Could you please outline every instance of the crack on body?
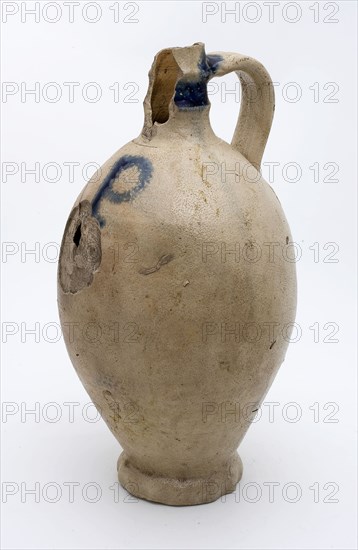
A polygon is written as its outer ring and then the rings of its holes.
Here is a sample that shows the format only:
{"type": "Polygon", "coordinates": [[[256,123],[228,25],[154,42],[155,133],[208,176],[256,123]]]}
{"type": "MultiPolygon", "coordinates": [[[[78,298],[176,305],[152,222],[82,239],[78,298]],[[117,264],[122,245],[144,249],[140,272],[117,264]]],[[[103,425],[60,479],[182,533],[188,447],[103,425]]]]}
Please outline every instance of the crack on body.
{"type": "Polygon", "coordinates": [[[157,272],[162,266],[166,265],[174,259],[174,255],[172,254],[167,254],[162,256],[161,256],[157,263],[154,266],[146,268],[147,267],[142,267],[139,271],[140,274],[144,275],[148,275],[157,272]]]}

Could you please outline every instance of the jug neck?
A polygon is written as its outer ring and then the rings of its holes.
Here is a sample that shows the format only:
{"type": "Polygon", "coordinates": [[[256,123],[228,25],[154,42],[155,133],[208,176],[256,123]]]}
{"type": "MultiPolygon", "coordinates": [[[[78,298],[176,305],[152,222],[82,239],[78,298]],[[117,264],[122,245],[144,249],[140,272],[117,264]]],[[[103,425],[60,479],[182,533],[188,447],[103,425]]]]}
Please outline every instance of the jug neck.
{"type": "Polygon", "coordinates": [[[149,87],[144,103],[144,109],[145,117],[142,137],[149,141],[155,137],[173,132],[186,135],[202,137],[206,134],[213,134],[209,120],[210,103],[208,99],[207,88],[207,83],[215,74],[217,65],[221,60],[220,56],[206,56],[203,43],[197,43],[190,47],[166,49],[159,52],[155,58],[149,74],[149,87]]]}

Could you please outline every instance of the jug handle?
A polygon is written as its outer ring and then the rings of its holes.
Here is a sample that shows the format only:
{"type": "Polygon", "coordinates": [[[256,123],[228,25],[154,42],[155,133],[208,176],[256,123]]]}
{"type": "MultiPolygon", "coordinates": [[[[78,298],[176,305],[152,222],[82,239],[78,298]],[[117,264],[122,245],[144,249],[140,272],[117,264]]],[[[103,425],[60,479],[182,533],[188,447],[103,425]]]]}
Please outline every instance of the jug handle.
{"type": "Polygon", "coordinates": [[[264,66],[253,58],[234,53],[216,52],[208,54],[208,58],[212,60],[213,66],[212,77],[221,76],[235,71],[241,83],[242,95],[239,116],[232,140],[231,145],[241,153],[256,169],[260,170],[261,161],[270,131],[275,108],[274,87],[270,76],[264,66]]]}

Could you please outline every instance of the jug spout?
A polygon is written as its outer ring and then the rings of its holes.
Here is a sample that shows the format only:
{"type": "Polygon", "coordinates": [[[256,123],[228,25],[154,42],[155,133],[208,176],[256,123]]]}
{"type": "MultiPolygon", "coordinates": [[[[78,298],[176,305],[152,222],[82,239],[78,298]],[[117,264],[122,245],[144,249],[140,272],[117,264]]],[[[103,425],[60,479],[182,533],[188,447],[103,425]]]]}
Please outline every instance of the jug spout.
{"type": "Polygon", "coordinates": [[[203,43],[196,43],[191,46],[179,48],[172,48],[161,50],[156,56],[149,74],[149,88],[144,102],[145,120],[143,131],[143,135],[150,139],[153,134],[154,127],[168,121],[175,112],[182,111],[204,110],[210,106],[207,91],[207,81],[213,77],[222,59],[219,55],[207,56],[205,52],[205,47],[203,43]]]}

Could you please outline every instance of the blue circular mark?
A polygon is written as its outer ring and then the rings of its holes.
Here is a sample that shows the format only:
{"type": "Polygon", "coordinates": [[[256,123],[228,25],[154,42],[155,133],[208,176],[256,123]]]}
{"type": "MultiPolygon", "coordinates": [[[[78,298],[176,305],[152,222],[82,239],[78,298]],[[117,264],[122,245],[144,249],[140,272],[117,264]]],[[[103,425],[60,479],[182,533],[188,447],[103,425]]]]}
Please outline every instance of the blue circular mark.
{"type": "Polygon", "coordinates": [[[99,211],[102,199],[106,199],[113,203],[118,204],[129,201],[135,198],[138,193],[149,183],[153,171],[152,164],[149,159],[141,156],[137,156],[125,155],[116,161],[112,168],[103,181],[92,201],[92,214],[98,219],[101,228],[105,225],[106,221],[99,211]],[[125,170],[134,167],[138,169],[138,181],[132,189],[122,192],[118,192],[113,189],[113,185],[117,177],[125,170]]]}

